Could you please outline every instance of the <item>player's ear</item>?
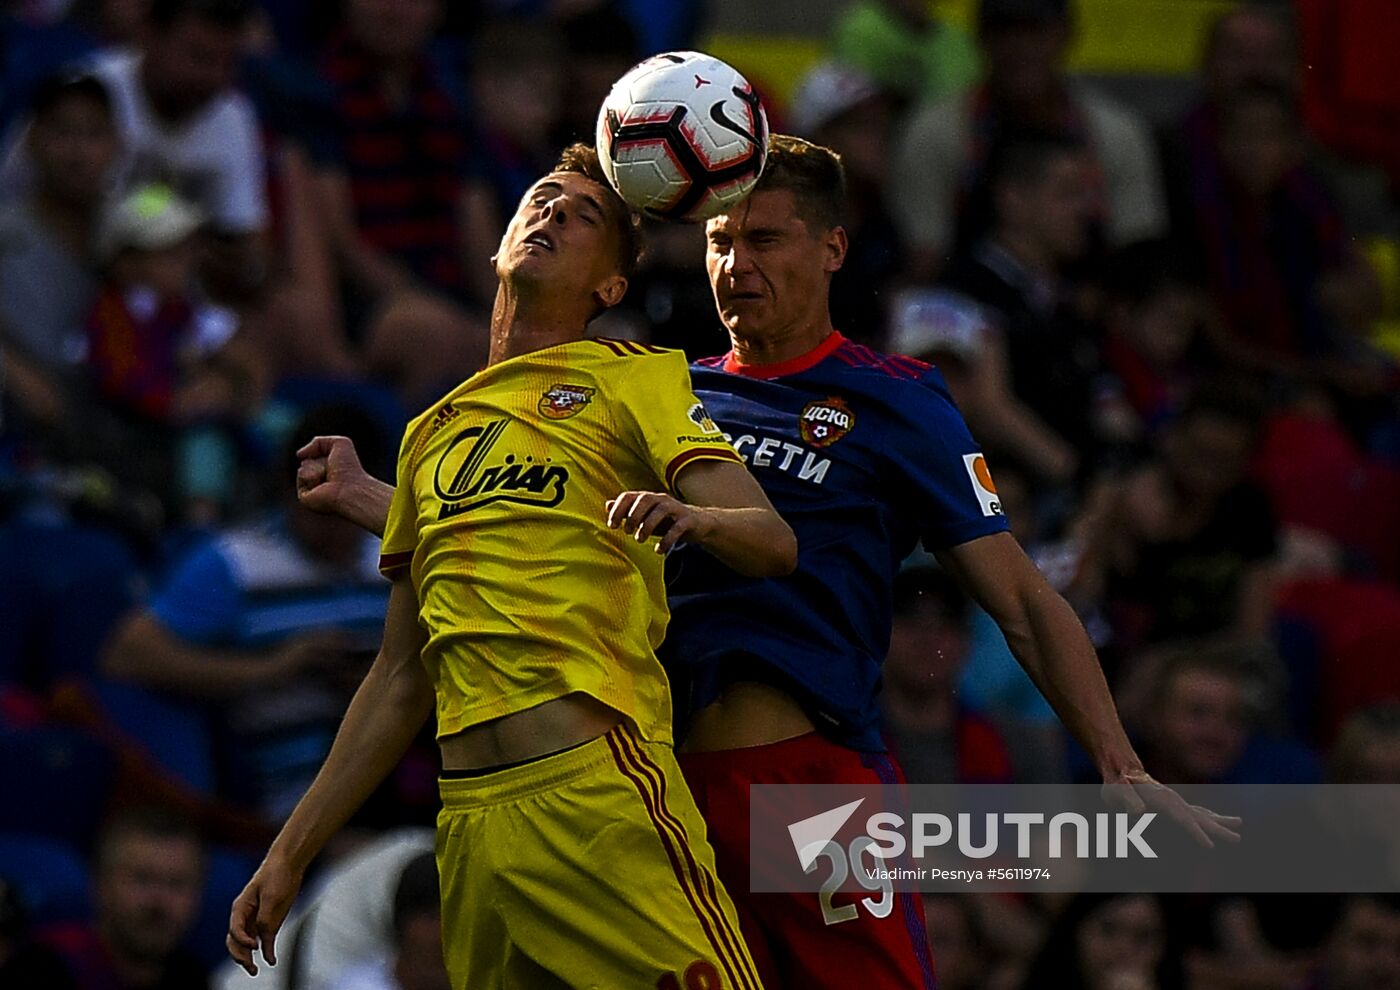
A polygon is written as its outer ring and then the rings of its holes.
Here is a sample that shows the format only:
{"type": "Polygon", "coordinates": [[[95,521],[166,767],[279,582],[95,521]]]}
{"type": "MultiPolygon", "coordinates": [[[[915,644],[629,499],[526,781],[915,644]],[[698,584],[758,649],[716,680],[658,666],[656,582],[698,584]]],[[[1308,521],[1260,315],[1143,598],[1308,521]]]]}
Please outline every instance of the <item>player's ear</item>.
{"type": "Polygon", "coordinates": [[[618,273],[610,276],[594,290],[594,297],[600,306],[607,308],[611,308],[621,302],[628,287],[628,280],[618,273]]]}
{"type": "Polygon", "coordinates": [[[824,270],[828,273],[834,273],[842,267],[847,253],[849,244],[847,232],[843,226],[836,226],[828,230],[824,239],[824,270]]]}

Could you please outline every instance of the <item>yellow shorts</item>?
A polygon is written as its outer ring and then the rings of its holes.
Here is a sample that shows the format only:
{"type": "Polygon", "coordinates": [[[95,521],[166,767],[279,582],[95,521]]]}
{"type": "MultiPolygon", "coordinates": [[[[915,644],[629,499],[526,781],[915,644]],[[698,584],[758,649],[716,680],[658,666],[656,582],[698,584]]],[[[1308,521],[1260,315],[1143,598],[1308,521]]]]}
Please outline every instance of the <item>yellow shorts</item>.
{"type": "Polygon", "coordinates": [[[476,778],[440,780],[443,807],[438,820],[437,855],[442,887],[444,953],[453,990],[547,990],[552,987],[609,990],[758,990],[762,986],[742,938],[732,903],[716,877],[714,859],[701,818],[669,746],[642,741],[623,724],[601,737],[566,752],[476,778]]]}

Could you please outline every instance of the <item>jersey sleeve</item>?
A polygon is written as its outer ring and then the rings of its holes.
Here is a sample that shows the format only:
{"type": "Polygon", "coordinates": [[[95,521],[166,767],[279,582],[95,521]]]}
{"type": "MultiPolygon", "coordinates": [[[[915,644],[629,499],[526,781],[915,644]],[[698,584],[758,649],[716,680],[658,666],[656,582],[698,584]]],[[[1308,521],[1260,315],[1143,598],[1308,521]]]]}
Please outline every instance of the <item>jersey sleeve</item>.
{"type": "Polygon", "coordinates": [[[896,430],[887,451],[896,484],[913,500],[912,511],[921,521],[921,534],[928,549],[950,548],[980,537],[1006,531],[1008,527],[987,462],[936,370],[929,369],[918,382],[909,384],[909,393],[898,405],[896,430]]]}
{"type": "Polygon", "coordinates": [[[626,377],[621,397],[627,427],[635,452],[652,468],[668,489],[674,493],[676,478],[686,466],[700,460],[725,460],[742,463],[737,453],[710,417],[693,390],[684,356],[679,352],[665,352],[638,359],[636,366],[626,377]]]}
{"type": "Polygon", "coordinates": [[[393,579],[402,575],[410,565],[418,544],[416,501],[412,484],[416,429],[416,422],[409,425],[401,445],[396,470],[396,485],[389,509],[379,556],[379,570],[386,577],[393,579]]]}

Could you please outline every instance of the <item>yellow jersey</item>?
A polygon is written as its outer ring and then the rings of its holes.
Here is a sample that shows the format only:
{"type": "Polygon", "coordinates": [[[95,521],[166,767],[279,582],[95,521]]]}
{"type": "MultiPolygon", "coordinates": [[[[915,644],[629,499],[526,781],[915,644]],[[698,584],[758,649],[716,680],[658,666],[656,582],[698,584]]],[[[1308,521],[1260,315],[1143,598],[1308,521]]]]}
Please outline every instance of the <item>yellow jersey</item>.
{"type": "Polygon", "coordinates": [[[605,502],[626,490],[673,491],[678,472],[697,459],[740,460],[692,392],[687,364],[681,352],[599,337],[561,344],[502,361],[477,373],[408,425],[400,450],[395,491],[384,535],[380,569],[391,578],[408,569],[428,637],[423,657],[436,686],[438,738],[576,692],[584,692],[624,714],[647,740],[671,741],[669,686],[655,654],[668,622],[662,559],[654,546],[606,526],[605,502]]]}

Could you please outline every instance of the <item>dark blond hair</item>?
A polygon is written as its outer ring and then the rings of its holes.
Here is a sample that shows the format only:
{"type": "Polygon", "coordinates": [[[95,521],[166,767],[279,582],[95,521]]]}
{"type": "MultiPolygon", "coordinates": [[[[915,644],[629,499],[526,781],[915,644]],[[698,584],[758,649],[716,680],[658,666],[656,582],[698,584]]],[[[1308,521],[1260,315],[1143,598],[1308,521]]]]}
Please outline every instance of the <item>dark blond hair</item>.
{"type": "Polygon", "coordinates": [[[844,168],[839,155],[831,149],[791,135],[772,134],[769,141],[767,162],[753,192],[788,190],[794,194],[798,214],[813,233],[823,232],[844,224],[846,209],[846,184],[844,168]]]}
{"type": "Polygon", "coordinates": [[[603,203],[618,235],[618,266],[620,274],[630,280],[638,268],[644,249],[640,216],[616,192],[607,179],[595,148],[582,142],[565,147],[552,172],[580,174],[600,185],[605,193],[603,203]]]}

